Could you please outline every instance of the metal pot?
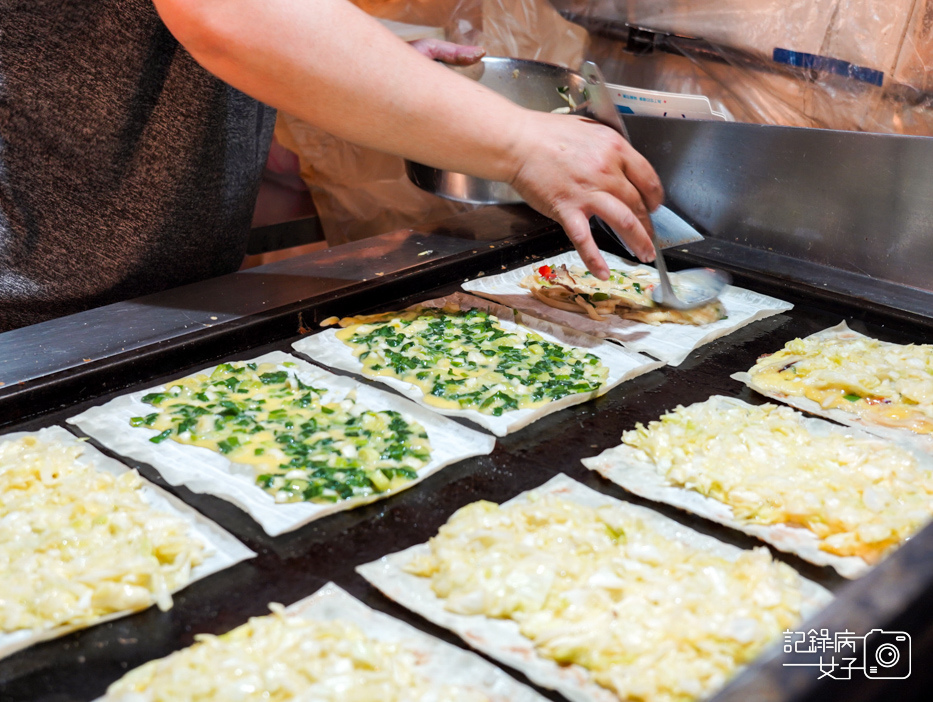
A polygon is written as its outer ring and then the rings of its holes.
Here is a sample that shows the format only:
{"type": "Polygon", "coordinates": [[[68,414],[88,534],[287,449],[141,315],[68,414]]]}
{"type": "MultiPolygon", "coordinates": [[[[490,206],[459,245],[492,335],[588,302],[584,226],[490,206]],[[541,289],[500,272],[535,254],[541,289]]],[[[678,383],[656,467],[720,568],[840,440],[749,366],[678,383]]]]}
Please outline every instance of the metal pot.
{"type": "MultiPolygon", "coordinates": [[[[585,102],[586,81],[579,73],[557,65],[528,60],[499,57],[486,57],[472,66],[451,68],[528,109],[550,112],[570,105],[562,93],[566,94],[577,106],[585,102]]],[[[406,171],[410,180],[421,189],[451,200],[474,204],[513,204],[523,202],[521,196],[507,183],[487,180],[459,173],[443,170],[406,160],[406,171]]]]}

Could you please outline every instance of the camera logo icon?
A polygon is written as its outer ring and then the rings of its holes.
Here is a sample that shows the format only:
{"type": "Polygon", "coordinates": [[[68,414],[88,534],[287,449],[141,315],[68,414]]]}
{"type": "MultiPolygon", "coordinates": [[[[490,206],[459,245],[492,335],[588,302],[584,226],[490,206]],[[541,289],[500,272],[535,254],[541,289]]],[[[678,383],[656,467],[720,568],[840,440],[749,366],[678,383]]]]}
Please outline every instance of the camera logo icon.
{"type": "Polygon", "coordinates": [[[887,631],[879,629],[873,629],[864,636],[863,656],[864,674],[867,678],[880,679],[907,679],[911,673],[911,636],[905,632],[887,631]]]}

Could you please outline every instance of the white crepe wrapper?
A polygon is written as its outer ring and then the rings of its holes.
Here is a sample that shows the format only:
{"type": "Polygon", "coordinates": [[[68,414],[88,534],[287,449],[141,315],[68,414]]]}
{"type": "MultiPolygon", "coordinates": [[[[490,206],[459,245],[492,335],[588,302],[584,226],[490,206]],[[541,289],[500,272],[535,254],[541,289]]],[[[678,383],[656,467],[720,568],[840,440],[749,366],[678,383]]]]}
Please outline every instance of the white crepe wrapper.
{"type": "MultiPolygon", "coordinates": [[[[845,557],[826,552],[819,548],[820,539],[808,529],[784,524],[769,525],[751,524],[738,519],[729,505],[689,489],[669,484],[643,451],[623,444],[607,450],[595,457],[582,459],[583,464],[614,483],[641,497],[671,505],[758,538],[780,550],[794,554],[807,561],[819,565],[832,567],[844,578],[858,578],[872,567],[860,557],[845,557]]],[[[844,427],[814,418],[803,418],[803,424],[808,432],[819,437],[836,433],[867,440],[882,441],[879,437],[866,432],[844,427]]],[[[708,402],[725,409],[729,407],[752,407],[739,399],[713,395],[708,402]]],[[[908,445],[898,444],[912,453],[924,470],[933,471],[933,458],[908,445]]]]}
{"type": "MultiPolygon", "coordinates": [[[[269,535],[274,536],[296,529],[326,515],[349,509],[389,496],[397,491],[325,504],[308,502],[276,503],[273,497],[256,484],[254,467],[235,463],[222,454],[203,447],[182,444],[169,439],[156,444],[148,440],[159,432],[146,427],[130,427],[130,417],[148,415],[154,409],[140,399],[149,392],[164,391],[165,385],[116,398],[102,406],[92,408],[67,421],[116,452],[153,466],[171,485],[183,485],[195,492],[210,494],[228,500],[251,515],[269,535]]],[[[338,401],[354,390],[358,403],[371,410],[397,410],[407,419],[419,422],[427,431],[432,450],[430,462],[417,471],[419,477],[398,489],[406,489],[448,465],[466,458],[490,453],[494,447],[494,439],[427,411],[413,403],[375,388],[364,386],[349,378],[338,376],[279,350],[244,362],[276,364],[279,369],[285,369],[284,363],[295,364],[290,367],[304,383],[329,390],[324,397],[325,402],[338,401]]],[[[213,367],[185,377],[211,372],[213,367]]]]}
{"type": "MultiPolygon", "coordinates": [[[[880,437],[904,444],[908,444],[926,453],[933,454],[933,435],[916,433],[906,428],[889,427],[876,424],[856,414],[834,408],[826,409],[816,402],[806,397],[788,395],[759,387],[749,372],[738,372],[729,377],[743,383],[760,394],[811,414],[818,415],[849,426],[856,427],[880,437]]],[[[811,335],[807,339],[843,339],[866,338],[866,336],[850,329],[844,321],[839,324],[811,335]]]]}
{"type": "MultiPolygon", "coordinates": [[[[205,561],[192,569],[189,584],[225,569],[233,565],[257,555],[227,532],[164,490],[143,479],[141,494],[144,501],[155,509],[182,517],[190,526],[190,533],[198,540],[205,544],[205,561]]],[[[92,465],[102,472],[117,476],[132,470],[119,462],[106,456],[90,444],[79,439],[63,427],[53,426],[33,432],[15,432],[0,437],[0,442],[10,441],[31,435],[44,442],[82,446],[83,452],[77,459],[77,464],[92,465]]],[[[0,632],[0,659],[39,642],[56,638],[77,630],[114,620],[141,610],[127,610],[106,615],[93,622],[38,630],[20,630],[8,633],[0,632]]],[[[182,589],[184,585],[173,590],[172,594],[182,589]]]]}
{"type": "MultiPolygon", "coordinates": [[[[516,315],[510,308],[476,297],[456,293],[446,297],[422,302],[409,308],[441,308],[448,304],[456,304],[462,309],[479,308],[496,316],[504,329],[512,331],[521,326],[540,334],[545,340],[581,348],[599,357],[609,372],[606,382],[594,393],[580,393],[567,396],[539,407],[507,411],[498,417],[471,409],[449,409],[436,407],[425,402],[423,392],[416,386],[393,377],[377,376],[370,379],[384,383],[409,398],[434,412],[467,419],[501,437],[518,430],[547,415],[573,405],[579,404],[604,394],[621,383],[660,367],[664,364],[596,338],[555,324],[526,316],[516,315]]],[[[353,349],[336,337],[337,329],[330,329],[304,338],[293,344],[295,349],[318,362],[344,371],[362,374],[364,366],[353,353],[353,349]]]]}
{"type": "MultiPolygon", "coordinates": [[[[530,291],[520,286],[520,282],[525,276],[533,273],[543,265],[585,266],[576,251],[566,253],[497,275],[474,279],[462,284],[463,289],[548,321],[567,326],[597,337],[612,339],[635,351],[646,353],[672,366],[680,365],[690,353],[701,346],[759,320],[792,309],[793,305],[775,298],[733,286],[726,286],[719,298],[726,311],[726,318],[709,324],[699,326],[671,323],[652,325],[611,315],[603,321],[594,320],[582,312],[578,313],[554,308],[535,298],[530,291]]],[[[637,270],[650,273],[656,277],[656,270],[649,266],[634,264],[618,256],[601,251],[610,269],[626,272],[637,270]]]]}
{"type": "MultiPolygon", "coordinates": [[[[358,626],[367,636],[382,642],[394,644],[414,654],[414,670],[428,680],[439,685],[447,685],[476,691],[487,695],[492,702],[546,702],[545,698],[478,656],[422,632],[408,624],[370,608],[333,583],[328,583],[315,593],[287,607],[285,611],[287,617],[319,621],[340,621],[358,626]]],[[[106,695],[95,702],[102,702],[124,698],[106,695]]]]}
{"type": "MultiPolygon", "coordinates": [[[[618,698],[607,689],[594,682],[589,672],[580,665],[561,665],[538,654],[532,641],[520,634],[518,623],[512,620],[489,618],[482,615],[463,615],[450,612],[444,608],[444,601],[436,596],[431,588],[430,579],[406,573],[403,567],[414,558],[430,553],[430,547],[426,542],[358,567],[357,571],[388,597],[432,622],[453,631],[473,647],[503,663],[520,671],[536,684],[557,691],[572,702],[618,702],[618,698]]],[[[636,516],[662,536],[678,540],[690,547],[734,561],[743,550],[697,532],[651,510],[618,500],[586,487],[563,474],[559,474],[538,488],[507,501],[505,505],[527,501],[530,496],[554,495],[587,506],[615,505],[636,516]]],[[[833,596],[824,588],[801,577],[802,615],[807,618],[830,602],[833,596]]]]}

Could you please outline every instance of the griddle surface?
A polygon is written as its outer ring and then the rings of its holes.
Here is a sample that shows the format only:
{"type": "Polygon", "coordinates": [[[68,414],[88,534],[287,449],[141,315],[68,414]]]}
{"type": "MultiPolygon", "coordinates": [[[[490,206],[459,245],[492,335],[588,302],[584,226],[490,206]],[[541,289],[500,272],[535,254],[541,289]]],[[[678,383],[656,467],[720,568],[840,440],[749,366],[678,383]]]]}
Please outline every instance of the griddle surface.
{"type": "MultiPolygon", "coordinates": [[[[513,435],[498,440],[494,453],[450,466],[413,488],[374,504],[328,517],[279,538],[268,537],[245,513],[220,499],[167,485],[150,466],[127,461],[147,478],[174,493],[241,539],[259,556],[189,586],[175,597],[175,606],[165,614],[154,608],[32,647],[0,661],[0,701],[41,700],[60,702],[94,699],[127,670],[193,643],[195,633],[223,633],[257,615],[266,614],[269,602],[291,604],[332,580],[369,605],[462,647],[460,640],[387,600],[354,572],[354,567],[426,540],[461,506],[480,499],[502,502],[560,472],[613,497],[650,507],[693,528],[744,548],[760,545],[756,540],[673,508],[639,499],[583,467],[579,460],[619,444],[621,433],[638,423],[651,421],[667,410],[721,394],[759,404],[765,400],[728,376],[752,366],[759,355],[777,350],[792,338],[808,335],[846,319],[852,328],[882,339],[903,343],[933,341],[931,330],[875,316],[838,304],[795,299],[792,290],[770,290],[738,280],[742,284],[795,302],[794,310],[755,323],[699,349],[680,367],[660,369],[619,386],[602,398],[549,415],[513,435]]],[[[71,406],[8,429],[22,430],[64,423],[66,418],[117,395],[179,377],[200,368],[196,365],[86,403],[62,401],[71,406]]],[[[831,569],[816,567],[789,555],[774,552],[805,575],[837,592],[843,582],[831,569]]],[[[292,352],[290,338],[221,360],[244,360],[274,349],[292,352]]],[[[392,309],[458,289],[450,286],[387,304],[381,309],[392,309]]],[[[561,697],[542,691],[554,700],[561,697]]]]}

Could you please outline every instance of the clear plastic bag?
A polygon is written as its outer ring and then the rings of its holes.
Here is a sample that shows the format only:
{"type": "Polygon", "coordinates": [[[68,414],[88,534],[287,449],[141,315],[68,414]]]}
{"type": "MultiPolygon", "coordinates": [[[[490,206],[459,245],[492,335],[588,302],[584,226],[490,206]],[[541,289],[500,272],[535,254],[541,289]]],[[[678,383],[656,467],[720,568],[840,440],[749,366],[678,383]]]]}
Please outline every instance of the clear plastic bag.
{"type": "MultiPolygon", "coordinates": [[[[302,177],[310,190],[329,245],[335,245],[414,225],[467,210],[472,206],[451,202],[422,191],[408,181],[402,159],[346,142],[290,115],[280,113],[276,128],[276,140],[299,156],[302,177]]],[[[583,59],[587,43],[587,31],[562,18],[547,0],[461,0],[430,2],[419,0],[355,0],[358,6],[379,18],[416,25],[441,28],[446,39],[459,43],[484,46],[488,54],[524,58],[577,67],[583,59]]],[[[420,38],[418,33],[398,33],[407,39],[420,38]]]]}
{"type": "Polygon", "coordinates": [[[921,135],[933,134],[933,0],[667,0],[554,0],[557,8],[573,14],[583,26],[604,28],[593,33],[591,53],[611,82],[658,90],[705,94],[717,108],[742,121],[810,127],[921,135]],[[620,39],[621,32],[606,31],[607,27],[625,28],[626,24],[689,38],[705,40],[705,44],[675,36],[664,39],[665,50],[642,55],[633,54],[620,39]]]}

